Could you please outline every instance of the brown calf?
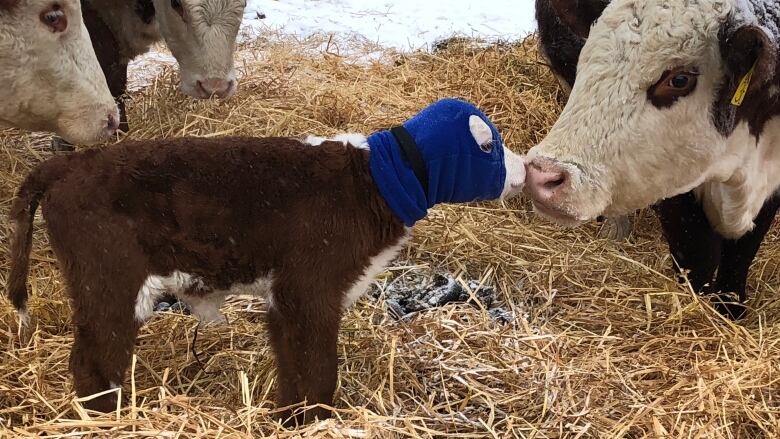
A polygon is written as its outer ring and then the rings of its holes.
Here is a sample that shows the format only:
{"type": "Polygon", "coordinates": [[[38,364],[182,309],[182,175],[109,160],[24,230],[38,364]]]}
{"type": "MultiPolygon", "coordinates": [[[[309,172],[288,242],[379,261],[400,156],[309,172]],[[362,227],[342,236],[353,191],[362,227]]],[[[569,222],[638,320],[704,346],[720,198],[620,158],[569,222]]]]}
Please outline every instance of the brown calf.
{"type": "MultiPolygon", "coordinates": [[[[26,283],[34,213],[40,201],[51,241],[72,298],[75,340],[69,362],[78,396],[90,395],[122,384],[140,325],[153,314],[154,301],[168,291],[190,305],[195,315],[208,321],[222,320],[218,308],[228,294],[262,295],[268,303],[268,326],[278,369],[278,405],[285,406],[301,402],[331,404],[337,380],[337,338],[342,312],[366,291],[372,279],[395,257],[410,233],[379,181],[404,180],[408,194],[422,195],[421,187],[429,187],[427,205],[440,201],[493,198],[518,194],[525,175],[522,159],[506,149],[485,123],[472,115],[467,123],[474,137],[458,145],[445,138],[440,153],[451,165],[438,159],[426,139],[410,128],[432,180],[418,182],[405,162],[395,161],[396,168],[384,166],[378,156],[399,157],[396,145],[376,144],[362,136],[350,135],[339,140],[272,138],[175,139],[130,143],[53,158],[37,167],[21,187],[11,210],[12,247],[8,294],[22,318],[26,318],[26,283]],[[436,190],[451,194],[447,200],[436,196],[436,190]],[[471,190],[488,184],[492,190],[471,190]]],[[[114,393],[90,401],[89,407],[107,412],[116,406],[114,393]]],[[[316,408],[304,416],[328,416],[328,411],[316,408]]],[[[446,137],[452,129],[441,127],[446,137]]]]}

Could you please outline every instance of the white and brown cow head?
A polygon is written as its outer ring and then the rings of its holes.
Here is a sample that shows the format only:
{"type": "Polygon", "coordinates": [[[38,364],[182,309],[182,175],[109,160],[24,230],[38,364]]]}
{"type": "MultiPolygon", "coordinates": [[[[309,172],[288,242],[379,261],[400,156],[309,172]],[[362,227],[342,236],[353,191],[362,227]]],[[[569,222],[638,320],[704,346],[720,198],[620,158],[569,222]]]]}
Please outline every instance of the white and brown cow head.
{"type": "Polygon", "coordinates": [[[229,97],[234,93],[237,83],[233,60],[236,39],[243,16],[247,0],[153,0],[160,31],[167,45],[179,63],[182,78],[181,85],[182,91],[188,95],[198,98],[208,98],[214,96],[221,98],[229,97]]]}
{"type": "Polygon", "coordinates": [[[72,143],[94,143],[106,140],[115,133],[118,123],[118,110],[108,88],[82,19],[79,0],[0,0],[0,120],[0,127],[12,127],[30,130],[55,132],[72,143]]]}
{"type": "MultiPolygon", "coordinates": [[[[752,10],[778,8],[770,0],[758,7],[749,2],[760,0],[613,0],[590,30],[578,63],[577,78],[567,104],[546,138],[529,152],[526,190],[533,198],[536,209],[543,215],[563,224],[575,224],[604,215],[620,215],[667,197],[686,192],[704,183],[740,184],[733,179],[745,177],[738,169],[745,164],[749,150],[755,151],[759,132],[769,116],[763,116],[776,102],[776,27],[752,10]],[[730,103],[738,86],[754,64],[754,70],[742,106],[730,103]]],[[[742,230],[732,230],[734,235],[746,232],[742,230]]],[[[775,11],[765,16],[778,17],[775,11]]]]}

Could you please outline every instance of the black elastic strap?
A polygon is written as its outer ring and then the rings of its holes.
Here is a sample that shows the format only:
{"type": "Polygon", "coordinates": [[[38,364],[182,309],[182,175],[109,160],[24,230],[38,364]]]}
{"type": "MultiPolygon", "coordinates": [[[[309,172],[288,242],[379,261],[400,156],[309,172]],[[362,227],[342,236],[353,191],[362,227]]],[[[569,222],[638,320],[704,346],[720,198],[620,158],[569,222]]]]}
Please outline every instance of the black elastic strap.
{"type": "Polygon", "coordinates": [[[424,160],[413,138],[407,130],[402,126],[398,126],[390,129],[391,132],[400,146],[402,157],[409,162],[414,173],[421,185],[423,189],[426,200],[428,195],[428,175],[424,160]]]}

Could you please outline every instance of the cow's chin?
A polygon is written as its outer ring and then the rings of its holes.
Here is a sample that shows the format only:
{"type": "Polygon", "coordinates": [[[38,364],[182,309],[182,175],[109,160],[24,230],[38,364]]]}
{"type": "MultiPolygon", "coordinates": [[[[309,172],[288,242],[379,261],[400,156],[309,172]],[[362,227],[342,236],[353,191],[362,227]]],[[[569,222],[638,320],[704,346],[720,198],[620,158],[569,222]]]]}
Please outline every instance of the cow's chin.
{"type": "Polygon", "coordinates": [[[536,214],[549,221],[564,227],[572,228],[582,224],[587,221],[578,218],[562,210],[546,206],[543,204],[533,200],[534,211],[536,214]]]}
{"type": "Polygon", "coordinates": [[[235,70],[231,70],[227,75],[219,74],[210,75],[202,73],[192,73],[182,69],[180,87],[181,92],[190,97],[197,99],[227,99],[234,95],[237,90],[238,84],[235,70]],[[202,86],[201,81],[206,82],[205,79],[209,77],[218,78],[223,80],[228,87],[220,90],[208,90],[202,86]]]}
{"type": "Polygon", "coordinates": [[[115,120],[119,120],[119,114],[115,105],[111,101],[111,105],[107,105],[100,107],[89,107],[64,114],[57,120],[56,126],[53,130],[67,142],[78,145],[90,145],[104,143],[111,140],[115,133],[115,129],[110,129],[107,125],[107,121],[110,114],[115,120]]]}

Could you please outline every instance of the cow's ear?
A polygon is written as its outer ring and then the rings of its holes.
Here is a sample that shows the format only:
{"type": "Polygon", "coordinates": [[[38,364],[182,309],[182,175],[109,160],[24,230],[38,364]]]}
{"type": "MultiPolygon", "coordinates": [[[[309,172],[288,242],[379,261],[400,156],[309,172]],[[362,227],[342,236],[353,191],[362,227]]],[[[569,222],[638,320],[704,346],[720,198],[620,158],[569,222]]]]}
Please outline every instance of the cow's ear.
{"type": "Polygon", "coordinates": [[[747,121],[752,134],[757,135],[761,132],[763,125],[773,113],[766,108],[772,108],[776,101],[775,95],[768,88],[777,81],[777,73],[778,51],[773,39],[766,30],[754,25],[741,23],[737,20],[729,19],[722,26],[719,35],[720,49],[723,66],[723,77],[713,110],[713,121],[720,133],[727,136],[731,134],[739,121],[747,121]]]}
{"type": "Polygon", "coordinates": [[[763,28],[753,25],[743,25],[731,28],[727,23],[720,35],[721,47],[721,54],[728,79],[736,86],[737,99],[741,99],[763,88],[775,79],[778,60],[778,50],[772,39],[763,28]]]}
{"type": "Polygon", "coordinates": [[[9,10],[14,7],[19,3],[19,0],[0,0],[0,11],[7,10],[9,10]]]}
{"type": "Polygon", "coordinates": [[[609,0],[549,0],[560,21],[571,29],[573,33],[583,38],[587,38],[591,27],[599,17],[609,2],[609,0]]]}

